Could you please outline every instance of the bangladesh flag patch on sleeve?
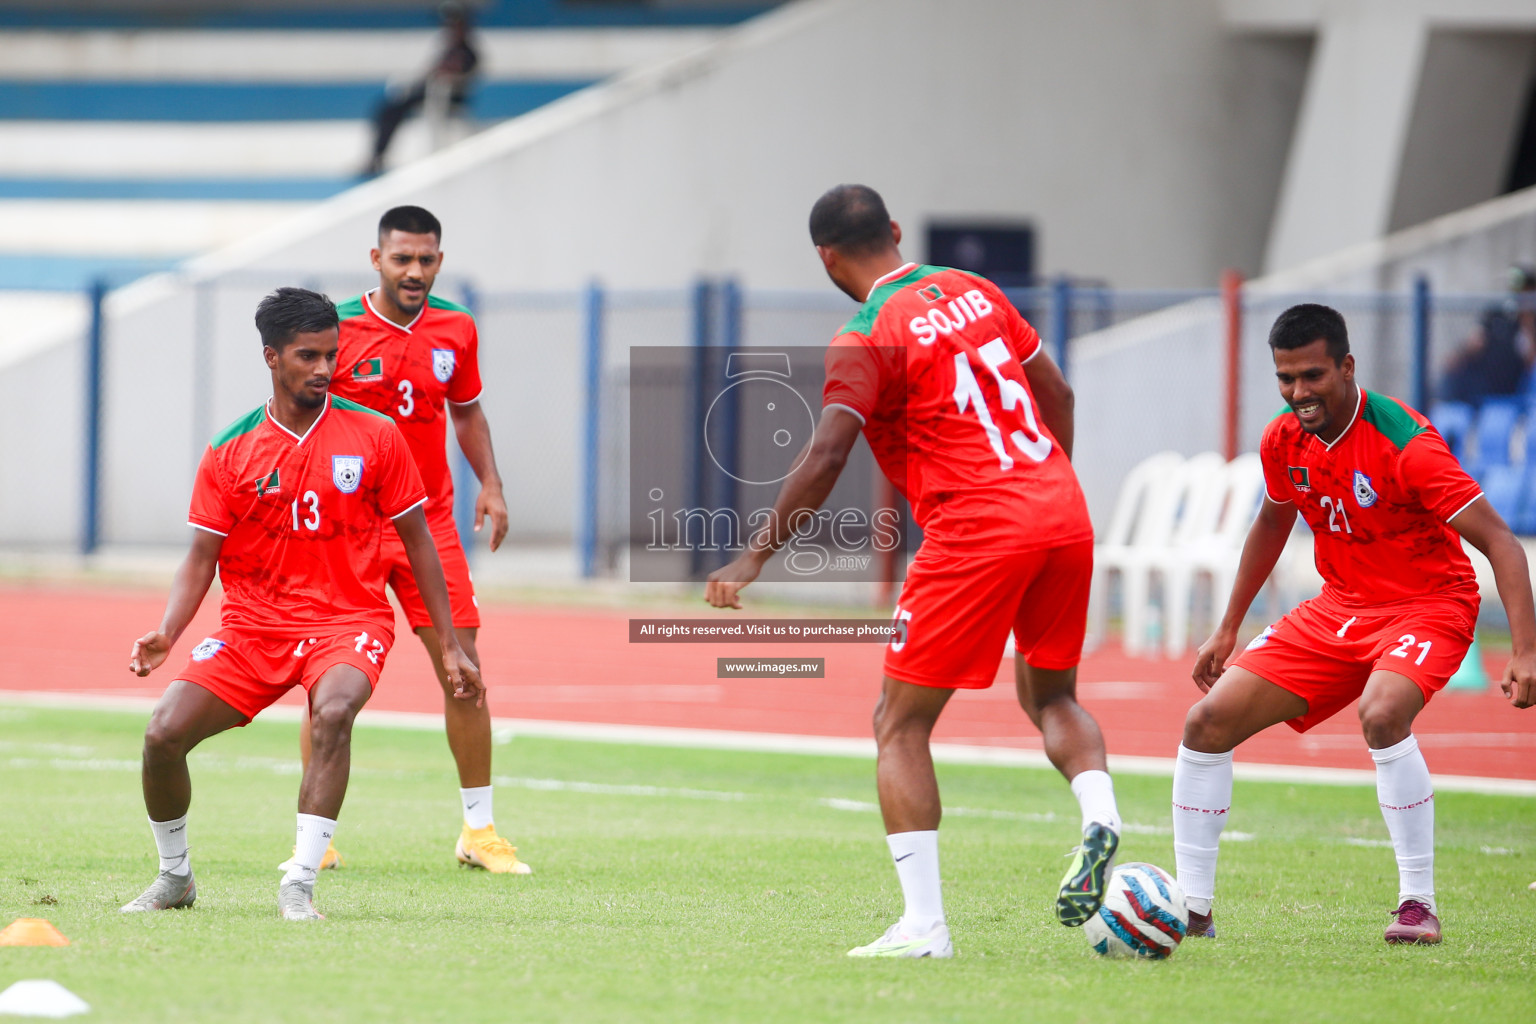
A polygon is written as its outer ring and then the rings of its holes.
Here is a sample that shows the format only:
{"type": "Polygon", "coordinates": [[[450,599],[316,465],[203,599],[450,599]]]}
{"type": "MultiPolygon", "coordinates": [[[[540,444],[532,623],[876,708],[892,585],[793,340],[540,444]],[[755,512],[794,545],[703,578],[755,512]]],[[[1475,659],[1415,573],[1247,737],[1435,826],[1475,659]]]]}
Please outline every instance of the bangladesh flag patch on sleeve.
{"type": "Polygon", "coordinates": [[[359,383],[377,381],[383,379],[382,359],[376,356],[375,358],[359,361],[352,369],[351,376],[353,381],[359,383]]]}

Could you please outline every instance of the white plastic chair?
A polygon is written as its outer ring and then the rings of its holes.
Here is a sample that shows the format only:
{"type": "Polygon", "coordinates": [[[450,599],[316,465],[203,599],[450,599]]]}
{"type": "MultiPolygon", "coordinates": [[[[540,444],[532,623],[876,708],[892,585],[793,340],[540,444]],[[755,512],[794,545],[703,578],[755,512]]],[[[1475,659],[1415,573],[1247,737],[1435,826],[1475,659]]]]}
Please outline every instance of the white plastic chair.
{"type": "Polygon", "coordinates": [[[1210,578],[1214,613],[1218,616],[1235,580],[1242,548],[1262,498],[1264,485],[1261,462],[1257,453],[1245,453],[1224,466],[1212,491],[1210,505],[1202,511],[1201,519],[1158,567],[1163,583],[1164,650],[1169,658],[1182,657],[1188,649],[1191,620],[1191,606],[1196,582],[1202,575],[1210,578]]]}
{"type": "Polygon", "coordinates": [[[1166,451],[1151,455],[1135,466],[1125,476],[1107,527],[1095,548],[1093,576],[1090,594],[1089,633],[1097,641],[1105,637],[1108,611],[1108,587],[1112,573],[1120,573],[1123,580],[1129,566],[1141,564],[1140,552],[1155,541],[1156,534],[1165,533],[1162,541],[1166,543],[1168,492],[1175,483],[1175,473],[1185,460],[1178,452],[1166,451]]]}
{"type": "Polygon", "coordinates": [[[1154,576],[1175,564],[1180,551],[1190,545],[1199,533],[1212,529],[1219,511],[1218,504],[1226,463],[1218,453],[1205,452],[1186,459],[1172,474],[1167,488],[1151,506],[1145,535],[1135,549],[1121,557],[1123,604],[1122,647],[1127,654],[1139,656],[1158,643],[1150,634],[1153,621],[1152,584],[1154,576]]]}

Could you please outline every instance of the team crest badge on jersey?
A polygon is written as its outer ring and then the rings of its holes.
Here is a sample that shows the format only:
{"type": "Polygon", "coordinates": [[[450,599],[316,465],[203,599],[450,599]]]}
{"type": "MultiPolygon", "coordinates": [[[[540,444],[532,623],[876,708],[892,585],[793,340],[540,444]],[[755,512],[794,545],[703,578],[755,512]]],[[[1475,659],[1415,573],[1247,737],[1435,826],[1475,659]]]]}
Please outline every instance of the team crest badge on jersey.
{"type": "Polygon", "coordinates": [[[1357,469],[1353,475],[1353,490],[1358,505],[1363,509],[1373,506],[1378,499],[1378,495],[1374,490],[1370,478],[1357,469]]]}
{"type": "Polygon", "coordinates": [[[273,469],[270,474],[259,476],[255,479],[255,486],[258,498],[265,497],[269,494],[277,495],[281,488],[279,469],[273,469]]]}
{"type": "Polygon", "coordinates": [[[1310,492],[1309,471],[1308,467],[1287,467],[1288,476],[1292,484],[1297,491],[1303,493],[1310,492]]]}
{"type": "Polygon", "coordinates": [[[353,367],[351,376],[354,383],[363,383],[379,381],[383,379],[382,358],[374,358],[360,361],[353,367]]]}
{"type": "Polygon", "coordinates": [[[338,455],[333,457],[333,482],[339,491],[349,494],[355,492],[360,484],[364,465],[363,457],[338,455]]]}
{"type": "Polygon", "coordinates": [[[432,349],[433,361],[433,371],[435,376],[440,382],[447,383],[453,376],[456,363],[455,352],[451,349],[432,349]]]}
{"type": "Polygon", "coordinates": [[[202,662],[214,657],[225,645],[224,641],[213,638],[206,638],[192,650],[190,656],[193,661],[202,662]]]}
{"type": "Polygon", "coordinates": [[[917,290],[918,294],[930,303],[935,303],[943,300],[945,296],[941,288],[936,284],[932,284],[917,290]]]}

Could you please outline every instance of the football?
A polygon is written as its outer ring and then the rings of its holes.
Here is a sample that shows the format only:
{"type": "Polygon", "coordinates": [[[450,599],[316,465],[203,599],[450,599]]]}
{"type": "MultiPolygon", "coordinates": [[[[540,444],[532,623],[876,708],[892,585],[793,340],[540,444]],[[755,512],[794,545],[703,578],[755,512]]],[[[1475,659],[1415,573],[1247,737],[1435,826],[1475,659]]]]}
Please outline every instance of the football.
{"type": "Polygon", "coordinates": [[[1116,867],[1106,888],[1105,896],[1099,911],[1084,924],[1083,930],[1093,951],[1104,956],[1161,960],[1171,956],[1187,932],[1188,911],[1183,893],[1175,879],[1161,868],[1147,863],[1129,863],[1116,867]]]}

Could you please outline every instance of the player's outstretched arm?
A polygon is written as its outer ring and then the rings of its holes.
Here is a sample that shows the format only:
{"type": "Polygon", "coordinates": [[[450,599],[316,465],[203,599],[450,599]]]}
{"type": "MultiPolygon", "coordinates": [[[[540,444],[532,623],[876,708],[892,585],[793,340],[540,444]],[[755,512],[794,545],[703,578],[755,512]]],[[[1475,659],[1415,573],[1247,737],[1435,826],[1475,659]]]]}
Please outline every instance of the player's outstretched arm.
{"type": "Polygon", "coordinates": [[[798,466],[784,482],[767,523],[748,540],[745,551],[730,563],[708,576],[704,598],[715,608],[741,608],[739,591],[759,576],[762,567],[775,551],[786,542],[803,519],[818,510],[837,481],[863,425],[857,416],[842,408],[829,408],[824,410],[811,440],[798,460],[798,466]]]}
{"type": "Polygon", "coordinates": [[[188,554],[175,575],[166,609],[159,628],[136,640],[131,651],[129,669],[139,676],[146,676],[164,662],[174,644],[197,611],[215,575],[224,536],[201,529],[194,529],[193,541],[188,554]]]}
{"type": "Polygon", "coordinates": [[[1245,541],[1233,587],[1225,613],[1213,634],[1199,647],[1192,675],[1198,688],[1205,693],[1219,679],[1235,646],[1238,632],[1252,602],[1268,578],[1283,551],[1297,515],[1295,505],[1276,503],[1266,496],[1245,541]]]}
{"type": "Polygon", "coordinates": [[[1073,391],[1059,368],[1042,347],[1023,367],[1039,409],[1041,420],[1070,459],[1072,454],[1075,432],[1074,408],[1075,398],[1073,391]]]}
{"type": "Polygon", "coordinates": [[[461,649],[452,621],[451,607],[440,560],[421,506],[417,505],[393,521],[406,552],[414,576],[438,638],[445,673],[453,687],[455,699],[474,700],[477,707],[484,704],[484,689],[478,668],[461,649]]]}
{"type": "Polygon", "coordinates": [[[475,531],[479,532],[488,517],[491,525],[489,545],[491,551],[497,550],[508,532],[508,515],[503,493],[503,483],[496,466],[489,425],[480,404],[477,400],[468,404],[449,404],[458,444],[480,482],[480,491],[475,504],[475,531]]]}
{"type": "Polygon", "coordinates": [[[1449,525],[1487,557],[1493,568],[1496,585],[1510,625],[1513,653],[1501,684],[1505,694],[1516,708],[1536,706],[1536,610],[1525,551],[1508,526],[1485,497],[1479,497],[1452,518],[1449,525]]]}

